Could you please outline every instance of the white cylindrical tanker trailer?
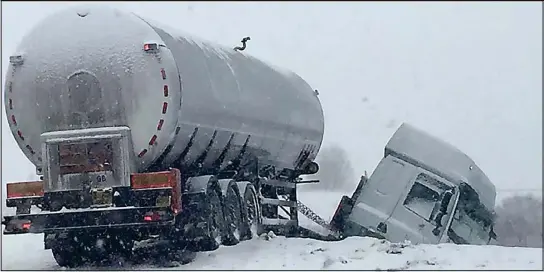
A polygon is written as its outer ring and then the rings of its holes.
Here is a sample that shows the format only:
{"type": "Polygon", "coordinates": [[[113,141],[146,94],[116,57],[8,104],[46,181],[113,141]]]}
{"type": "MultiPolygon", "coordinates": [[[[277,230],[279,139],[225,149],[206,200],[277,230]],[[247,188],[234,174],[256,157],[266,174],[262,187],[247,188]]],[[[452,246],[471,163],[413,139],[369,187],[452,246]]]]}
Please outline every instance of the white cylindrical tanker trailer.
{"type": "MultiPolygon", "coordinates": [[[[210,155],[205,159],[204,166],[211,166],[232,137],[231,147],[241,147],[250,135],[247,146],[263,160],[259,163],[290,169],[299,167],[297,158],[304,149],[309,151],[308,161],[312,160],[318,151],[323,137],[324,125],[322,109],[319,100],[310,86],[295,73],[277,69],[255,58],[231,49],[204,42],[144,20],[133,14],[112,9],[80,7],[66,10],[48,17],[25,36],[12,59],[12,64],[7,73],[5,88],[6,111],[14,137],[24,153],[34,165],[41,166],[40,135],[45,132],[101,127],[126,126],[130,128],[137,170],[146,171],[152,164],[167,167],[183,156],[181,163],[188,164],[195,162],[213,138],[210,155]],[[186,150],[192,136],[192,145],[186,150]]],[[[236,155],[236,148],[227,151],[228,159],[236,155]]]]}
{"type": "Polygon", "coordinates": [[[45,232],[45,249],[51,248],[59,265],[74,266],[94,257],[98,251],[84,249],[99,237],[108,237],[109,248],[122,251],[135,241],[158,235],[179,245],[193,244],[197,249],[212,250],[221,244],[233,244],[269,228],[288,231],[297,230],[296,185],[300,175],[315,173],[319,169],[314,161],[323,139],[324,121],[321,105],[314,90],[295,73],[276,68],[242,52],[201,41],[132,14],[105,7],[81,6],[59,12],[46,18],[27,34],[11,57],[5,84],[5,108],[10,127],[21,150],[36,167],[42,181],[8,183],[8,206],[17,208],[17,216],[5,217],[6,233],[45,232]],[[45,211],[38,214],[30,214],[30,205],[36,205],[45,211]],[[286,209],[287,217],[280,217],[278,208],[286,209]]]}

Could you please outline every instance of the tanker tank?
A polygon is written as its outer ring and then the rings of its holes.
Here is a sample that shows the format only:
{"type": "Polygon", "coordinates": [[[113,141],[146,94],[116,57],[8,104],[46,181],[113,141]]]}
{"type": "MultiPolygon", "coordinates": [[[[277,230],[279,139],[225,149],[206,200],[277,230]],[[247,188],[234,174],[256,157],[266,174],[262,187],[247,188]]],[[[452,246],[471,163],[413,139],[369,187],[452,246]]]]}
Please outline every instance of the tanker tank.
{"type": "Polygon", "coordinates": [[[272,165],[279,169],[295,169],[315,159],[323,138],[324,120],[321,104],[313,90],[303,79],[294,73],[276,68],[247,54],[200,40],[129,13],[112,8],[92,6],[77,6],[48,16],[29,32],[20,43],[15,54],[11,56],[5,84],[5,106],[10,127],[17,143],[29,160],[39,168],[41,163],[40,135],[45,132],[116,126],[130,127],[135,162],[140,173],[152,167],[186,166],[194,162],[209,148],[208,156],[201,162],[204,167],[212,167],[221,154],[226,157],[223,166],[239,154],[242,146],[247,145],[246,153],[258,157],[261,165],[272,165]]]}

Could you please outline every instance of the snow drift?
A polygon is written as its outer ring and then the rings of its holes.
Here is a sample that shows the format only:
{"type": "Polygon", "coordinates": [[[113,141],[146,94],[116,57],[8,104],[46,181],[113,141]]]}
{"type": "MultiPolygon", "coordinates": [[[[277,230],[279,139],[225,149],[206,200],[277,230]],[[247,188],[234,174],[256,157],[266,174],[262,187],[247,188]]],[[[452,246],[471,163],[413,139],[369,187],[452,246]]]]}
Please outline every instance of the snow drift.
{"type": "MultiPolygon", "coordinates": [[[[307,239],[278,237],[274,235],[269,234],[243,242],[233,247],[222,246],[216,251],[198,253],[194,261],[180,268],[190,270],[284,270],[288,269],[335,270],[430,270],[542,270],[542,248],[518,248],[494,246],[480,246],[447,244],[433,245],[413,245],[408,242],[397,244],[366,237],[351,237],[339,242],[325,242],[307,239]]],[[[52,256],[50,250],[43,250],[43,235],[27,234],[23,235],[2,236],[2,270],[50,270],[65,269],[58,266],[52,256]]],[[[333,214],[342,193],[326,192],[301,192],[301,200],[326,219],[333,214]]],[[[118,269],[158,269],[157,265],[132,265],[128,263],[118,269]]],[[[319,228],[307,220],[301,220],[301,224],[316,230],[319,228]]],[[[175,262],[172,267],[162,267],[162,269],[180,270],[175,262]]],[[[84,267],[82,269],[104,269],[107,267],[84,267]]]]}

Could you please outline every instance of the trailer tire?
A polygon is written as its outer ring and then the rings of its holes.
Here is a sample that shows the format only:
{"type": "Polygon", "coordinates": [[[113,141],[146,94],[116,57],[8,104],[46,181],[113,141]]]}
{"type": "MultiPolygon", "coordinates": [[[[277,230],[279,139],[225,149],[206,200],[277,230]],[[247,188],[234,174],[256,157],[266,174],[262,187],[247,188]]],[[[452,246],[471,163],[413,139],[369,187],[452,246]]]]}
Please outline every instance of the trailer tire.
{"type": "Polygon", "coordinates": [[[110,265],[115,267],[118,266],[123,267],[127,260],[128,260],[132,257],[133,253],[134,240],[130,237],[124,236],[120,233],[112,233],[110,238],[106,240],[107,250],[106,249],[107,256],[101,256],[101,258],[106,259],[110,261],[110,265]]]}
{"type": "Polygon", "coordinates": [[[58,265],[62,267],[75,268],[85,264],[85,261],[80,253],[81,250],[71,250],[70,248],[62,247],[53,247],[52,250],[53,256],[58,265]]]}
{"type": "Polygon", "coordinates": [[[238,244],[242,237],[244,218],[243,218],[241,197],[240,197],[237,189],[236,183],[232,182],[228,187],[224,197],[224,205],[223,205],[225,217],[225,235],[223,239],[223,244],[228,246],[232,246],[238,244]]]}
{"type": "Polygon", "coordinates": [[[222,241],[223,232],[224,228],[224,218],[223,207],[222,202],[220,197],[221,191],[216,187],[218,187],[216,182],[212,182],[208,187],[206,191],[206,198],[208,206],[207,213],[202,215],[206,220],[206,236],[201,239],[199,243],[197,243],[197,247],[199,251],[212,251],[217,249],[220,245],[222,241]]]}
{"type": "Polygon", "coordinates": [[[243,188],[243,192],[242,199],[243,203],[242,207],[243,209],[244,221],[242,231],[242,240],[249,240],[256,236],[260,234],[261,230],[260,219],[261,219],[260,212],[260,208],[255,188],[253,185],[248,182],[244,185],[241,181],[239,184],[239,188],[243,188]]]}

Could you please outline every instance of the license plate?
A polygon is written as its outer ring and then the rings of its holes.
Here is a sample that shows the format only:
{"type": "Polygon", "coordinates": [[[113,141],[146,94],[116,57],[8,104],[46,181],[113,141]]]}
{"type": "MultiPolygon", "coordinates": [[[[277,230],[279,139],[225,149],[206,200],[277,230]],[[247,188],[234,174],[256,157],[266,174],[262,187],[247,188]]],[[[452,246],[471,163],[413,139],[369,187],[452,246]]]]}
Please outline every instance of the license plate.
{"type": "Polygon", "coordinates": [[[159,207],[166,207],[170,206],[171,198],[170,196],[158,196],[156,200],[156,206],[159,207]]]}
{"type": "Polygon", "coordinates": [[[93,205],[111,205],[113,201],[112,202],[113,198],[112,189],[100,190],[94,189],[96,190],[92,190],[92,197],[93,205]]]}

